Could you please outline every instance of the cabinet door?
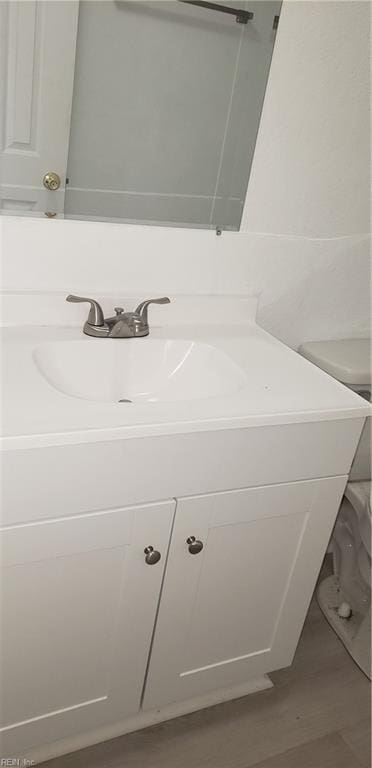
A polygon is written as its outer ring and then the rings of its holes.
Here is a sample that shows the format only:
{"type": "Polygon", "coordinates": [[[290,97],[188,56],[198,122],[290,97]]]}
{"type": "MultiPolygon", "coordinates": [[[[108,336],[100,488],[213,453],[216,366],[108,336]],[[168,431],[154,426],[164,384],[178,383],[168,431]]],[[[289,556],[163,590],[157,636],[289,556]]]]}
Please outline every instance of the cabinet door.
{"type": "Polygon", "coordinates": [[[145,709],[203,695],[216,689],[243,685],[245,681],[291,663],[346,481],[346,476],[322,480],[276,485],[178,500],[174,527],[152,651],[144,700],[145,709]],[[199,554],[190,554],[186,540],[193,535],[204,544],[199,554]]]}
{"type": "Polygon", "coordinates": [[[25,748],[49,742],[111,722],[116,722],[139,711],[142,691],[175,505],[172,500],[161,503],[10,527],[1,531],[2,573],[1,611],[2,629],[1,658],[1,699],[2,754],[18,755],[25,748]],[[153,565],[145,563],[145,546],[152,546],[161,553],[161,559],[153,565]]]}

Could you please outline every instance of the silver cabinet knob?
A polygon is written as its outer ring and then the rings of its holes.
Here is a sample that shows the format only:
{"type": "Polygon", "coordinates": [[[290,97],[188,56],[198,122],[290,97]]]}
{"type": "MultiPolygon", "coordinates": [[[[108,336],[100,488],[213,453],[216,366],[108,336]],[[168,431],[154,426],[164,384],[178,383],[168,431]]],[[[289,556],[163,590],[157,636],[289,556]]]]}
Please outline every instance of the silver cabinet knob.
{"type": "Polygon", "coordinates": [[[151,565],[153,565],[157,563],[161,559],[161,555],[159,551],[155,550],[152,546],[147,546],[144,550],[145,556],[146,554],[145,560],[146,564],[151,565]]]}
{"type": "Polygon", "coordinates": [[[59,175],[55,172],[50,171],[45,174],[43,178],[43,183],[44,187],[50,191],[55,191],[59,189],[61,182],[59,175]]]}
{"type": "Polygon", "coordinates": [[[188,549],[189,553],[194,555],[200,553],[202,550],[204,545],[203,545],[202,541],[196,539],[195,536],[191,536],[187,538],[186,542],[188,545],[188,549]]]}

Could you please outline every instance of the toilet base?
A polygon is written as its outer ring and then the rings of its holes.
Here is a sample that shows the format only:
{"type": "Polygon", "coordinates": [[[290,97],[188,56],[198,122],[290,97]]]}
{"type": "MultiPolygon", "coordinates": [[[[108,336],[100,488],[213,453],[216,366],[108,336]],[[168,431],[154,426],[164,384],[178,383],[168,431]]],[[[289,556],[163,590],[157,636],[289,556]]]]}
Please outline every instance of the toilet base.
{"type": "Polygon", "coordinates": [[[371,612],[370,605],[364,614],[354,611],[349,619],[341,618],[338,613],[339,606],[347,600],[342,591],[336,576],[332,574],[320,582],[317,591],[317,601],[325,617],[344,645],[356,663],[368,678],[372,680],[371,661],[371,612]]]}

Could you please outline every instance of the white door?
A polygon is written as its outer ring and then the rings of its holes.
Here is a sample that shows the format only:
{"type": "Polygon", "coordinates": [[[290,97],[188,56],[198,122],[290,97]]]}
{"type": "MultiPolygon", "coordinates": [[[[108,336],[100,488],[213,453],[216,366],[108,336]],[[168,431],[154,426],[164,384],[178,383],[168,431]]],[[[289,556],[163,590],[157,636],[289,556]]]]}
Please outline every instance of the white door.
{"type": "Polygon", "coordinates": [[[75,0],[12,0],[0,3],[0,110],[2,117],[2,133],[0,150],[0,210],[4,213],[63,214],[72,99],[78,12],[79,3],[75,0]],[[43,177],[48,172],[55,172],[60,179],[60,188],[51,192],[43,186],[43,177]]]}
{"type": "Polygon", "coordinates": [[[174,499],[161,503],[10,527],[1,531],[2,572],[1,617],[2,630],[0,678],[1,730],[1,755],[21,755],[25,749],[93,729],[102,724],[119,721],[138,712],[139,708],[175,505],[174,499]],[[144,549],[149,546],[162,555],[158,562],[147,564],[144,549]]]}
{"type": "Polygon", "coordinates": [[[147,709],[203,695],[215,689],[242,686],[245,681],[291,663],[346,481],[345,476],[328,479],[270,486],[177,500],[177,510],[152,651],[143,705],[147,709]],[[190,554],[187,539],[192,536],[204,546],[198,554],[190,554]]]}

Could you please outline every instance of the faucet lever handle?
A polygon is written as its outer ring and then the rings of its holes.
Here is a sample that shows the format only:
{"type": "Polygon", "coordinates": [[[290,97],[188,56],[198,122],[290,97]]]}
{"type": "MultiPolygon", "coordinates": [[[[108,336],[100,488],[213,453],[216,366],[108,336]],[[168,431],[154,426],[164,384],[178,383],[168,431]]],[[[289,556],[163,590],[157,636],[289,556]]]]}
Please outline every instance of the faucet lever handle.
{"type": "Polygon", "coordinates": [[[161,297],[161,298],[145,300],[139,304],[134,313],[140,315],[143,322],[146,326],[148,323],[148,306],[151,304],[166,304],[170,303],[170,299],[167,297],[161,297]]]}
{"type": "Polygon", "coordinates": [[[66,297],[66,301],[74,303],[83,303],[85,302],[90,304],[90,308],[87,323],[94,326],[104,326],[104,316],[103,311],[99,303],[94,300],[89,298],[73,295],[69,295],[66,297]]]}

